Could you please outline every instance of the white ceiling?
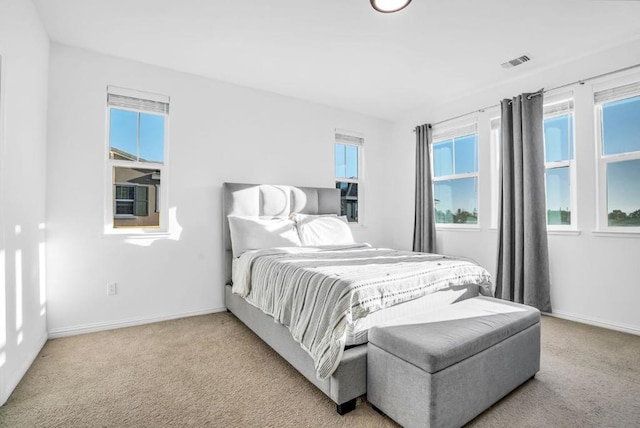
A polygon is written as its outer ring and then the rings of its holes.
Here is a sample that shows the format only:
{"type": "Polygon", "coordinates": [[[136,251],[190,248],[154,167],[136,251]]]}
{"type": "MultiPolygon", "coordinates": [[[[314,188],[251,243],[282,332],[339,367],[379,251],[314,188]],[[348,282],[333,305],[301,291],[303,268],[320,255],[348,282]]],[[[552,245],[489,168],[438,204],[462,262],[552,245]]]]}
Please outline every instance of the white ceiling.
{"type": "Polygon", "coordinates": [[[381,14],[374,11],[367,0],[34,0],[52,41],[277,93],[387,119],[397,119],[403,112],[460,97],[463,93],[489,87],[550,66],[640,38],[640,1],[518,0],[415,0],[404,10],[395,14],[381,14]],[[534,59],[517,68],[503,69],[499,64],[526,53],[534,59]]]}

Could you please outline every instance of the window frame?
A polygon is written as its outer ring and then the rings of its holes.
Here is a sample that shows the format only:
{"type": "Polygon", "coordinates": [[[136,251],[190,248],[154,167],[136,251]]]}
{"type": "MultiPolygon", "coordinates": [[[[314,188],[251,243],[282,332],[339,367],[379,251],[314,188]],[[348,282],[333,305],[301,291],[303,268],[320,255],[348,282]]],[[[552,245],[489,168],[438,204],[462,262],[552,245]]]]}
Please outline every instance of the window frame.
{"type": "MultiPolygon", "coordinates": [[[[140,108],[135,108],[117,105],[112,105],[106,102],[105,123],[106,128],[104,156],[105,162],[105,183],[104,188],[105,206],[103,222],[104,226],[103,233],[107,235],[136,235],[165,234],[169,232],[168,182],[167,178],[169,142],[169,114],[140,108]],[[128,111],[138,113],[138,118],[140,113],[164,116],[164,136],[163,163],[134,160],[119,160],[110,158],[110,127],[111,113],[113,109],[128,111]],[[123,184],[137,186],[133,183],[120,183],[114,181],[115,168],[122,168],[156,170],[160,172],[161,185],[157,186],[158,191],[156,199],[156,207],[147,206],[148,214],[158,208],[159,226],[147,226],[115,227],[114,220],[118,218],[134,218],[139,217],[134,215],[116,215],[115,186],[123,184]]],[[[163,95],[112,86],[107,86],[107,94],[122,95],[141,100],[165,102],[169,106],[169,97],[163,95]]],[[[135,212],[135,197],[134,199],[134,214],[135,212]]],[[[140,124],[138,119],[138,133],[140,124]]]]}
{"type": "MultiPolygon", "coordinates": [[[[573,115],[572,123],[573,149],[572,147],[573,158],[565,161],[546,162],[546,141],[544,141],[543,152],[545,163],[545,202],[546,200],[546,173],[548,169],[564,167],[569,167],[571,224],[567,225],[546,225],[548,232],[578,232],[577,192],[576,133],[575,98],[573,91],[551,95],[545,94],[544,109],[551,105],[570,101],[570,106],[567,110],[543,113],[543,128],[545,120],[569,113],[573,115]]],[[[501,116],[499,108],[488,112],[489,131],[490,135],[491,167],[491,201],[492,205],[490,229],[498,229],[500,203],[499,199],[500,175],[501,139],[500,131],[501,116]]],[[[547,221],[547,214],[545,210],[545,221],[547,221]]],[[[543,129],[543,139],[545,137],[543,129]]]]}
{"type": "MultiPolygon", "coordinates": [[[[481,229],[480,194],[481,181],[480,168],[480,135],[478,127],[478,118],[475,116],[462,122],[456,123],[447,123],[434,126],[432,134],[432,140],[429,146],[431,169],[432,189],[434,200],[434,219],[436,229],[477,230],[481,229]],[[435,202],[435,185],[438,182],[466,178],[476,178],[476,201],[477,219],[476,223],[438,223],[437,220],[435,202]],[[451,139],[455,147],[455,141],[453,140],[475,134],[475,157],[476,171],[473,173],[451,174],[445,176],[435,177],[435,170],[434,145],[451,139]]],[[[453,161],[455,166],[455,156],[453,161]]]]}
{"type": "Polygon", "coordinates": [[[500,109],[496,111],[491,111],[488,118],[489,124],[490,156],[491,174],[491,214],[490,229],[497,230],[500,207],[499,195],[500,191],[500,177],[501,139],[501,129],[500,125],[501,121],[500,109]]]}
{"type": "MultiPolygon", "coordinates": [[[[351,131],[336,129],[334,137],[333,152],[334,160],[333,164],[334,186],[341,183],[357,184],[357,222],[349,221],[348,225],[355,225],[364,226],[364,194],[363,190],[364,174],[364,135],[351,131]],[[357,151],[357,178],[341,178],[336,176],[336,168],[337,160],[335,152],[338,144],[355,147],[357,151]]],[[[342,198],[340,198],[341,203],[342,208],[342,198]]]]}
{"type": "Polygon", "coordinates": [[[566,167],[569,167],[569,181],[571,222],[567,225],[552,225],[548,224],[548,213],[549,207],[545,205],[545,215],[547,231],[552,232],[577,231],[578,220],[577,187],[577,177],[576,158],[577,154],[576,145],[576,128],[575,105],[575,94],[571,91],[552,95],[550,94],[545,94],[543,109],[548,109],[553,105],[564,103],[568,103],[568,107],[564,110],[547,112],[543,112],[543,149],[545,173],[545,203],[547,186],[546,179],[548,170],[566,167]],[[572,126],[571,133],[573,138],[571,142],[572,146],[572,156],[569,160],[546,162],[546,137],[544,131],[544,123],[546,120],[565,115],[569,113],[572,117],[571,126],[572,126]]]}
{"type": "Polygon", "coordinates": [[[616,80],[605,85],[600,85],[594,86],[593,97],[594,103],[596,154],[596,178],[597,182],[596,211],[596,232],[636,235],[640,235],[640,226],[609,226],[608,221],[608,205],[607,178],[608,166],[613,163],[617,163],[632,160],[640,160],[640,150],[629,152],[604,155],[603,125],[603,105],[609,103],[620,101],[626,99],[640,97],[640,84],[639,75],[625,79],[616,80]],[[598,93],[622,88],[627,85],[638,87],[630,92],[617,94],[602,101],[597,101],[596,98],[598,93]]]}

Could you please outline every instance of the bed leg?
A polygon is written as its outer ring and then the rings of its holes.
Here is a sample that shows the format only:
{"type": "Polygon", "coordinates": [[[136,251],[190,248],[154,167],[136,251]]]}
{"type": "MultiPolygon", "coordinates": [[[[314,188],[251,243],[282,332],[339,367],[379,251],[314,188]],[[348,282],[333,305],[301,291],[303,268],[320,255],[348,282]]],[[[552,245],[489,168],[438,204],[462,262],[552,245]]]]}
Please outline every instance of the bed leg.
{"type": "Polygon", "coordinates": [[[341,415],[344,415],[350,412],[355,409],[356,405],[356,398],[353,399],[341,404],[337,404],[337,413],[341,415]]]}

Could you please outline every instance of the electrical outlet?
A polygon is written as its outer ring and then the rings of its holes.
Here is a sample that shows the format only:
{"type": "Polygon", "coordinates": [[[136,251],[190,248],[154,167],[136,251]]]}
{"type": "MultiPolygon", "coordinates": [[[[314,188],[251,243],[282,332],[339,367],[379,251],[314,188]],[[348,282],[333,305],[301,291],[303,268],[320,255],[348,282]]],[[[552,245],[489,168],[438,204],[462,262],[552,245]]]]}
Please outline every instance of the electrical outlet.
{"type": "Polygon", "coordinates": [[[110,295],[116,295],[117,293],[117,283],[113,282],[114,283],[108,283],[107,286],[107,294],[110,295]]]}

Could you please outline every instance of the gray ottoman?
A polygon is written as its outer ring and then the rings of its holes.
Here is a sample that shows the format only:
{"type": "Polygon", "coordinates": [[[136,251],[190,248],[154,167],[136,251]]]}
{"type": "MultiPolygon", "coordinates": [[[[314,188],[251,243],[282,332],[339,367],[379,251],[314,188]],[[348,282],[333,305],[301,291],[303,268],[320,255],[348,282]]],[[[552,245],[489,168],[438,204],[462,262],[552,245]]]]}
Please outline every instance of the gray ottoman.
{"type": "Polygon", "coordinates": [[[535,375],[540,365],[540,313],[536,308],[487,297],[477,297],[453,304],[431,313],[409,316],[391,326],[371,328],[369,332],[367,371],[367,398],[369,402],[400,424],[406,427],[460,427],[471,420],[518,386],[535,375]]]}

